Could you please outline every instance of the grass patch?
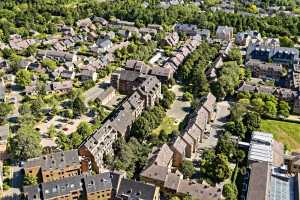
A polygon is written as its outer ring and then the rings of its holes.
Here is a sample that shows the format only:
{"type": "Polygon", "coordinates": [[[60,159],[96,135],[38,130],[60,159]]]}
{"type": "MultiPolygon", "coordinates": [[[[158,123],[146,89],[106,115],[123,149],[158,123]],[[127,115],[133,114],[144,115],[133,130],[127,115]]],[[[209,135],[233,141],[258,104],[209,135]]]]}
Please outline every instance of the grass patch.
{"type": "Polygon", "coordinates": [[[173,118],[166,116],[161,123],[159,127],[153,130],[152,134],[155,135],[159,135],[161,131],[161,130],[165,130],[168,134],[172,133],[173,130],[178,130],[178,125],[175,124],[175,120],[173,118]]]}
{"type": "Polygon", "coordinates": [[[293,151],[297,151],[300,152],[300,125],[296,123],[287,122],[272,120],[262,120],[261,125],[261,131],[272,133],[275,139],[280,142],[286,145],[287,145],[288,149],[293,151]]]}

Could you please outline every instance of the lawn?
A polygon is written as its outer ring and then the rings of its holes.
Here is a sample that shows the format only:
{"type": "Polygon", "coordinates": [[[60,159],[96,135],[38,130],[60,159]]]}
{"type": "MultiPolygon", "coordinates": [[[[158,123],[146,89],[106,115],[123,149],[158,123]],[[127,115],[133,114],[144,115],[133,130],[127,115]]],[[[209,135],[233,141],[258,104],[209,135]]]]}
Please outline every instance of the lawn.
{"type": "Polygon", "coordinates": [[[173,118],[166,116],[168,117],[165,117],[158,128],[154,129],[152,133],[155,135],[159,135],[160,131],[163,130],[164,130],[169,134],[174,130],[178,130],[178,125],[175,124],[175,120],[173,118]]]}
{"type": "Polygon", "coordinates": [[[295,123],[287,122],[272,120],[262,120],[261,127],[261,131],[272,133],[274,137],[277,141],[281,142],[286,145],[287,145],[288,149],[293,150],[291,151],[296,151],[300,152],[300,124],[295,123]]]}

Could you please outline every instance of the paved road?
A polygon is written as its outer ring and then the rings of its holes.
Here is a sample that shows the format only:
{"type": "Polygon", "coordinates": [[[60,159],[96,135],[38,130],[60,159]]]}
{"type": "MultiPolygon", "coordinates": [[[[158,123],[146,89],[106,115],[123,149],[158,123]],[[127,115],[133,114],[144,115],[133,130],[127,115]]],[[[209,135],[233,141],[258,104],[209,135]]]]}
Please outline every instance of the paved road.
{"type": "Polygon", "coordinates": [[[109,87],[110,85],[110,78],[111,76],[110,75],[101,80],[101,82],[97,84],[93,87],[88,90],[84,93],[85,99],[85,103],[87,103],[92,100],[95,100],[101,93],[105,91],[105,89],[109,87]]]}

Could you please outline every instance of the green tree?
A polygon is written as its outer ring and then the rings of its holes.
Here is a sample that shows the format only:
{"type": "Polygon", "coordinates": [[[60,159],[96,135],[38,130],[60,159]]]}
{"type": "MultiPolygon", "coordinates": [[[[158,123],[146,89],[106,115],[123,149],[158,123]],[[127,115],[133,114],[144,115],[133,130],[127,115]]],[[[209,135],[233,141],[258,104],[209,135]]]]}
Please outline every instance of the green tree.
{"type": "Polygon", "coordinates": [[[163,99],[161,101],[161,105],[165,108],[167,109],[170,108],[170,107],[174,101],[175,99],[175,94],[171,91],[170,91],[166,85],[162,85],[162,89],[163,99]]]}
{"type": "Polygon", "coordinates": [[[31,102],[31,110],[32,114],[36,117],[41,117],[42,113],[42,108],[44,105],[44,100],[43,102],[42,97],[41,99],[40,97],[36,99],[31,102]]]}
{"type": "Polygon", "coordinates": [[[72,133],[70,136],[70,140],[73,148],[78,148],[78,147],[82,142],[84,138],[76,131],[77,132],[72,133]]]}
{"type": "Polygon", "coordinates": [[[256,112],[261,113],[263,112],[265,105],[265,101],[264,103],[263,99],[258,97],[259,98],[254,98],[251,100],[251,104],[254,108],[254,109],[256,112]]]}
{"type": "Polygon", "coordinates": [[[52,138],[56,137],[57,133],[56,129],[55,129],[54,125],[52,125],[48,128],[48,132],[47,133],[50,138],[52,138]]]}
{"type": "Polygon", "coordinates": [[[181,171],[179,172],[183,172],[182,173],[185,179],[186,178],[191,178],[192,176],[195,172],[196,171],[193,165],[192,161],[186,160],[184,161],[183,161],[182,165],[181,165],[179,170],[181,171]]]}
{"type": "Polygon", "coordinates": [[[23,185],[27,186],[30,185],[37,185],[38,183],[37,177],[35,176],[27,175],[27,173],[24,177],[23,181],[23,185]]]}
{"type": "Polygon", "coordinates": [[[259,114],[256,112],[252,112],[250,111],[246,113],[243,120],[243,124],[244,124],[247,130],[248,131],[246,132],[251,134],[252,132],[260,127],[261,118],[259,114]]]}
{"type": "Polygon", "coordinates": [[[60,149],[66,151],[64,150],[68,150],[72,149],[71,147],[71,143],[70,139],[62,132],[59,132],[57,135],[56,141],[55,141],[59,148],[60,149]]]}
{"type": "Polygon", "coordinates": [[[286,47],[294,47],[294,44],[293,39],[292,41],[289,37],[285,36],[282,36],[284,37],[279,37],[280,43],[281,46],[286,47]]]}
{"type": "Polygon", "coordinates": [[[235,185],[231,183],[226,183],[223,187],[223,195],[225,198],[225,200],[237,200],[238,190],[237,191],[236,185],[235,185]]]}
{"type": "Polygon", "coordinates": [[[13,110],[13,106],[11,104],[5,103],[0,103],[0,122],[1,124],[5,122],[5,120],[9,113],[13,110]]]}
{"type": "Polygon", "coordinates": [[[87,108],[86,108],[83,98],[78,96],[78,97],[75,98],[72,105],[73,111],[74,114],[78,116],[84,113],[85,111],[86,113],[87,108]]]}
{"type": "Polygon", "coordinates": [[[31,104],[28,102],[26,102],[22,104],[19,106],[18,112],[22,115],[26,115],[25,114],[31,113],[31,104]]]}
{"type": "Polygon", "coordinates": [[[32,126],[26,125],[24,125],[20,128],[19,128],[16,134],[10,141],[10,150],[14,158],[18,160],[27,160],[27,159],[36,157],[40,156],[42,152],[42,148],[40,144],[41,141],[39,132],[35,130],[32,126]]]}
{"type": "Polygon", "coordinates": [[[46,58],[44,60],[43,58],[42,65],[43,67],[47,68],[52,71],[54,71],[57,67],[56,61],[46,58]]]}
{"type": "Polygon", "coordinates": [[[235,61],[239,64],[242,64],[242,57],[241,52],[239,48],[233,48],[229,51],[228,58],[229,56],[229,60],[234,61],[235,61]]]}
{"type": "Polygon", "coordinates": [[[16,73],[16,83],[24,87],[29,85],[31,83],[32,79],[32,73],[24,69],[20,70],[16,73]]]}
{"type": "Polygon", "coordinates": [[[92,134],[92,128],[89,123],[88,123],[84,121],[82,123],[81,121],[77,128],[77,131],[79,135],[83,138],[85,138],[92,134]]]}
{"type": "Polygon", "coordinates": [[[268,115],[272,116],[276,116],[277,112],[277,108],[275,103],[271,101],[266,101],[265,106],[265,113],[268,115]]]}
{"type": "Polygon", "coordinates": [[[131,135],[141,140],[147,139],[145,138],[148,137],[151,132],[151,127],[149,122],[145,117],[141,116],[133,123],[131,130],[131,135]]]}
{"type": "Polygon", "coordinates": [[[280,101],[278,107],[278,115],[281,115],[285,117],[288,117],[290,113],[291,108],[290,107],[288,103],[284,101],[280,101]]]}

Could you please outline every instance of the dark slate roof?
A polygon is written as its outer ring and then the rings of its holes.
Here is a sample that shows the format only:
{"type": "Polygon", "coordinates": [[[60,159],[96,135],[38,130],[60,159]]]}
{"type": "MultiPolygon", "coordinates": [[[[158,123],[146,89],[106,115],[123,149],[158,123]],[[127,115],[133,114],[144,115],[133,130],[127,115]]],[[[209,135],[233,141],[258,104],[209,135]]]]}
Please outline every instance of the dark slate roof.
{"type": "Polygon", "coordinates": [[[66,151],[63,151],[50,154],[41,156],[36,158],[30,159],[24,164],[24,168],[29,168],[37,166],[39,166],[43,169],[41,170],[58,169],[62,169],[66,167],[68,165],[80,165],[80,162],[77,150],[70,150],[66,151]]]}
{"type": "Polygon", "coordinates": [[[65,179],[50,182],[44,183],[41,184],[43,199],[49,199],[54,198],[59,196],[63,196],[71,193],[74,191],[82,191],[82,177],[80,176],[72,176],[74,177],[63,178],[65,179]]]}
{"type": "Polygon", "coordinates": [[[120,80],[133,81],[135,81],[140,75],[140,73],[138,72],[125,70],[121,70],[123,71],[120,71],[120,80]]]}
{"type": "Polygon", "coordinates": [[[118,192],[117,190],[117,195],[118,197],[122,197],[134,200],[142,199],[145,200],[153,200],[155,195],[156,190],[156,186],[140,182],[132,180],[122,179],[120,185],[118,192]]]}
{"type": "Polygon", "coordinates": [[[98,174],[93,176],[86,176],[84,180],[85,190],[86,188],[87,193],[90,193],[99,191],[103,191],[112,189],[112,182],[111,177],[109,172],[105,172],[107,173],[98,174]]]}

